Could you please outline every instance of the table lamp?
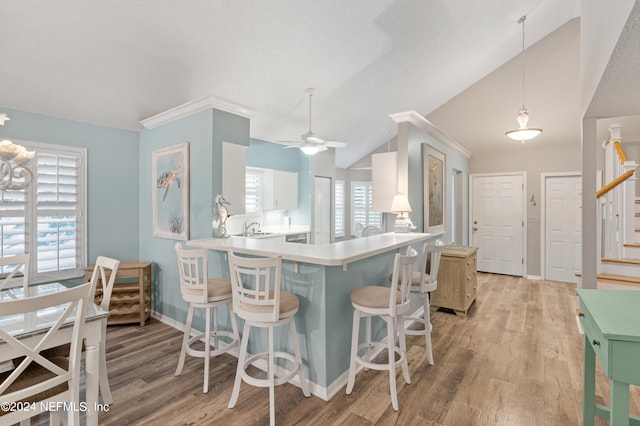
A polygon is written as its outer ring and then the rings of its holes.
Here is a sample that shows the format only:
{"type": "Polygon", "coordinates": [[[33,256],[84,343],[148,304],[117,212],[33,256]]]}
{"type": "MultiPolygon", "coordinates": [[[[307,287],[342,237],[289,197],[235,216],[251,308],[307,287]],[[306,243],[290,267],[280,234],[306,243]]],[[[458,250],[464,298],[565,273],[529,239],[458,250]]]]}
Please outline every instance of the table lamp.
{"type": "Polygon", "coordinates": [[[411,207],[409,203],[407,195],[403,194],[398,194],[394,196],[391,207],[391,212],[395,213],[397,214],[394,228],[394,232],[409,232],[416,228],[412,223],[410,217],[409,219],[408,213],[412,211],[411,207]]]}

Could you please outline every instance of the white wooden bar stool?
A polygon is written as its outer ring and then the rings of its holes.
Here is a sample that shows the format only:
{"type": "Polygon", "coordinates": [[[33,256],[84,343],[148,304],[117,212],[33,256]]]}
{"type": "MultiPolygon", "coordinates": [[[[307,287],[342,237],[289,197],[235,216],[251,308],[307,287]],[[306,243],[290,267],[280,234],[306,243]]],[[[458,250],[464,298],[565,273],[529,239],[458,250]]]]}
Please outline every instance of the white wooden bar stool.
{"type": "Polygon", "coordinates": [[[233,409],[237,402],[242,380],[256,387],[268,387],[270,402],[270,424],[275,425],[275,408],[274,387],[287,382],[298,374],[303,394],[307,397],[311,396],[305,376],[294,318],[299,306],[299,300],[295,294],[281,290],[281,257],[261,258],[238,257],[229,251],[228,256],[232,287],[234,312],[244,321],[241,345],[239,353],[235,381],[228,407],[233,409]],[[268,351],[248,356],[247,349],[251,327],[267,328],[268,336],[268,351]],[[289,324],[294,354],[274,350],[274,327],[289,324]],[[246,372],[246,368],[257,360],[267,358],[267,379],[254,378],[246,372]],[[283,358],[293,365],[290,370],[276,365],[275,358],[283,358]]]}
{"type": "Polygon", "coordinates": [[[354,385],[358,364],[370,369],[389,371],[390,391],[393,409],[397,411],[398,407],[396,384],[396,367],[401,366],[406,383],[410,383],[406,354],[406,344],[403,324],[404,315],[408,313],[410,300],[409,293],[413,266],[417,258],[417,252],[409,246],[406,255],[396,254],[393,267],[391,287],[375,286],[367,286],[359,288],[351,293],[351,299],[354,310],[350,364],[346,393],[351,395],[354,385]],[[380,317],[387,323],[387,343],[371,341],[371,319],[374,315],[380,317]],[[371,350],[376,348],[388,351],[388,358],[386,363],[373,362],[370,358],[371,350]],[[365,341],[359,345],[360,317],[366,317],[366,334],[365,341]],[[363,356],[358,355],[360,350],[364,350],[363,356]],[[399,347],[396,343],[396,335],[399,339],[399,347]],[[396,354],[400,357],[396,361],[396,354]]]}
{"type": "Polygon", "coordinates": [[[207,254],[206,249],[183,249],[180,243],[175,243],[175,249],[178,260],[182,298],[189,303],[189,307],[180,356],[175,375],[180,375],[183,369],[186,354],[196,357],[204,358],[204,378],[203,393],[208,393],[209,369],[209,359],[229,351],[238,345],[239,339],[237,324],[232,305],[230,280],[226,278],[208,278],[207,254]],[[193,315],[196,308],[204,308],[206,313],[205,324],[205,332],[191,336],[193,315]],[[228,306],[232,331],[218,330],[217,307],[228,306]],[[193,344],[199,341],[204,341],[204,350],[194,349],[193,344]],[[213,331],[211,327],[211,314],[213,310],[213,331]]]}
{"type": "MultiPolygon", "coordinates": [[[[423,317],[404,317],[408,327],[415,322],[423,324],[424,328],[416,330],[405,328],[405,334],[412,335],[424,335],[426,343],[426,352],[428,363],[434,366],[434,362],[431,337],[432,327],[430,319],[430,299],[429,292],[437,290],[437,279],[440,260],[444,244],[441,240],[437,240],[434,246],[427,243],[423,244],[423,249],[420,267],[420,271],[413,271],[411,277],[411,284],[410,289],[411,293],[418,293],[422,295],[423,299],[423,317]],[[429,263],[429,273],[427,273],[427,263],[429,263]]],[[[392,280],[391,274],[388,280],[392,280]]]]}

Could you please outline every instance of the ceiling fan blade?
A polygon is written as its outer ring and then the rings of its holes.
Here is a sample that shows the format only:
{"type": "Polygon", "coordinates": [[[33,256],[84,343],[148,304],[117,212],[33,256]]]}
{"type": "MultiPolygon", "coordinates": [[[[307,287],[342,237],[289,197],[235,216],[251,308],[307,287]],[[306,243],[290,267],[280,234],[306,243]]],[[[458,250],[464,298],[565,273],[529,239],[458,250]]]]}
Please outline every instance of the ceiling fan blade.
{"type": "Polygon", "coordinates": [[[288,145],[283,147],[283,149],[298,148],[299,148],[305,144],[297,143],[299,144],[294,144],[288,145]]]}
{"type": "Polygon", "coordinates": [[[325,142],[325,140],[314,135],[309,135],[304,139],[307,143],[318,144],[324,144],[325,142]]]}
{"type": "Polygon", "coordinates": [[[339,141],[326,141],[324,144],[325,146],[335,148],[343,148],[347,147],[347,143],[339,141]]]}
{"type": "Polygon", "coordinates": [[[285,141],[279,140],[275,142],[278,144],[290,146],[297,146],[302,144],[305,142],[299,141],[285,141]]]}

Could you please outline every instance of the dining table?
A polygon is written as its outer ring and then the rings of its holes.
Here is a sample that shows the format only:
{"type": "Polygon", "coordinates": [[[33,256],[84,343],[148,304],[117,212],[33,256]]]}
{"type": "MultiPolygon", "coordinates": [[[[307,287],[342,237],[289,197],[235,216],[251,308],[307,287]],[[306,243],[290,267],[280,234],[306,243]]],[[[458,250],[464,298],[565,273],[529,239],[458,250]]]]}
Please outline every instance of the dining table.
{"type": "MultiPolygon", "coordinates": [[[[83,331],[85,346],[85,362],[84,366],[86,389],[86,403],[78,408],[84,411],[87,425],[98,425],[98,412],[109,410],[108,406],[99,403],[98,397],[99,383],[99,355],[102,345],[106,344],[102,340],[102,328],[109,316],[109,312],[101,309],[95,303],[88,303],[85,326],[83,331]]],[[[0,327],[16,338],[24,340],[26,344],[39,341],[43,334],[47,332],[60,313],[64,306],[60,306],[18,315],[3,315],[0,311],[0,327]]],[[[30,285],[27,290],[29,297],[45,295],[63,291],[73,285],[54,281],[49,283],[30,285]]],[[[73,316],[69,316],[67,320],[53,338],[47,341],[47,348],[62,345],[71,341],[73,316]]],[[[21,355],[17,350],[0,339],[0,366],[21,355]]],[[[23,287],[0,290],[0,301],[12,299],[25,296],[23,287]]]]}

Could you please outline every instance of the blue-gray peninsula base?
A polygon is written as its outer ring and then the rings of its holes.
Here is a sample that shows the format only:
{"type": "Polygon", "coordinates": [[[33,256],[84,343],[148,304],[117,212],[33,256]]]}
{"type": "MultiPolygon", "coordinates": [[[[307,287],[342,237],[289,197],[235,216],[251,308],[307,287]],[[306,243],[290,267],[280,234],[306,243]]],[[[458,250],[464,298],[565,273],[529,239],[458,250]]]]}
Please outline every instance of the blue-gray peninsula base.
{"type": "MultiPolygon", "coordinates": [[[[421,252],[421,245],[432,235],[421,233],[387,233],[383,234],[322,245],[309,245],[290,243],[274,239],[257,239],[238,237],[189,240],[188,245],[210,249],[210,262],[216,262],[222,266],[227,262],[226,252],[230,250],[236,253],[255,256],[281,256],[283,260],[282,267],[282,288],[298,295],[300,308],[295,318],[306,375],[313,394],[327,401],[346,384],[349,365],[351,333],[353,310],[349,295],[357,288],[367,285],[388,285],[388,275],[392,269],[395,253],[404,252],[409,244],[421,252]]],[[[250,352],[255,353],[262,351],[266,346],[266,335],[252,334],[250,352]]],[[[291,343],[287,333],[283,332],[275,338],[283,350],[291,351],[291,343]]],[[[382,336],[386,333],[381,324],[374,324],[373,333],[382,336]]],[[[416,300],[415,310],[419,310],[420,302],[416,300]]]]}

